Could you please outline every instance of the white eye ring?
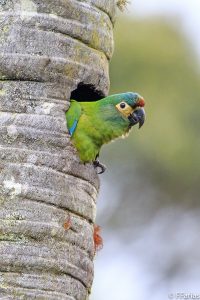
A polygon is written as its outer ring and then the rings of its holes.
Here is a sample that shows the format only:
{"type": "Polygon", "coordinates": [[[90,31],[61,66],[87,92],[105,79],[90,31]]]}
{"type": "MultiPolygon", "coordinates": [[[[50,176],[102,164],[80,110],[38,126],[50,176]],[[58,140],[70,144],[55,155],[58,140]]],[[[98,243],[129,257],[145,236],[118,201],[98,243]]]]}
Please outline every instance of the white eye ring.
{"type": "Polygon", "coordinates": [[[121,102],[120,104],[120,108],[123,109],[126,107],[126,103],[125,102],[121,102]]]}

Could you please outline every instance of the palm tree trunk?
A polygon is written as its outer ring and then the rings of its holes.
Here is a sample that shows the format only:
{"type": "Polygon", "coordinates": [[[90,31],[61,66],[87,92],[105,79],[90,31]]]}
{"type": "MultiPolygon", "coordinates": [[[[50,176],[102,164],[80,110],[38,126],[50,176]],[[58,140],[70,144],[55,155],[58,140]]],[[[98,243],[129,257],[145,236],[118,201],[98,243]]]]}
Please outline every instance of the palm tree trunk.
{"type": "Polygon", "coordinates": [[[112,54],[112,24],[115,12],[115,0],[88,0],[84,2],[73,0],[0,0],[0,195],[0,299],[70,299],[82,300],[88,298],[93,278],[93,260],[94,254],[93,227],[96,211],[96,199],[99,187],[99,181],[93,166],[80,163],[75,150],[71,144],[67,130],[65,116],[71,94],[78,99],[98,99],[109,92],[108,62],[112,54]]]}

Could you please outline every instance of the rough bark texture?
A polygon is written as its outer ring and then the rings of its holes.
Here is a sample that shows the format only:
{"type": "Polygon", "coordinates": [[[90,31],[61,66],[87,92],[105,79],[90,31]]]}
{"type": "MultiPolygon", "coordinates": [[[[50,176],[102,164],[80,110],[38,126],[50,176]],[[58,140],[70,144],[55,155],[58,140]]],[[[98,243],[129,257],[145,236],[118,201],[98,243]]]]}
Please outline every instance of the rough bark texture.
{"type": "Polygon", "coordinates": [[[76,89],[79,83],[86,84],[83,94],[89,93],[96,97],[107,94],[109,86],[108,61],[112,54],[113,43],[112,36],[112,24],[115,12],[115,0],[88,0],[84,1],[66,0],[0,0],[0,299],[70,299],[83,300],[87,298],[92,284],[94,248],[93,239],[93,225],[95,218],[96,201],[99,185],[99,181],[93,166],[81,164],[70,141],[66,125],[65,112],[69,106],[70,93],[76,89]],[[64,225],[70,219],[71,226],[68,230],[64,225]],[[96,90],[89,88],[93,86],[96,90]]]}

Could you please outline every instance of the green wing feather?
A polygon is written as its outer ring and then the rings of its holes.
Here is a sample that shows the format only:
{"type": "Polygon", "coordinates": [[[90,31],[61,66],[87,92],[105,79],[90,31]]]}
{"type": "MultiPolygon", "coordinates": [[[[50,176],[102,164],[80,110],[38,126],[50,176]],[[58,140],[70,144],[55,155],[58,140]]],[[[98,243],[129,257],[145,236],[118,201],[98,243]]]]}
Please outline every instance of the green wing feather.
{"type": "Polygon", "coordinates": [[[79,119],[81,115],[82,111],[80,104],[76,101],[75,100],[71,100],[70,108],[69,109],[66,113],[67,126],[71,136],[74,132],[77,126],[79,119]]]}

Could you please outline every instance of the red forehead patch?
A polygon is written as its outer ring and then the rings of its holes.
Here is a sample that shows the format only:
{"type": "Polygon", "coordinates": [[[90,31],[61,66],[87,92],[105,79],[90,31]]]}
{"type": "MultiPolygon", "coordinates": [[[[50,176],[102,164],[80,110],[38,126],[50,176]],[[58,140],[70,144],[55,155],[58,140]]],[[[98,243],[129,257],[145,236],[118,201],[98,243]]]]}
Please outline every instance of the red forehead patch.
{"type": "Polygon", "coordinates": [[[145,102],[144,98],[140,97],[142,98],[139,98],[138,102],[137,100],[137,106],[142,107],[143,107],[145,106],[145,102]]]}

